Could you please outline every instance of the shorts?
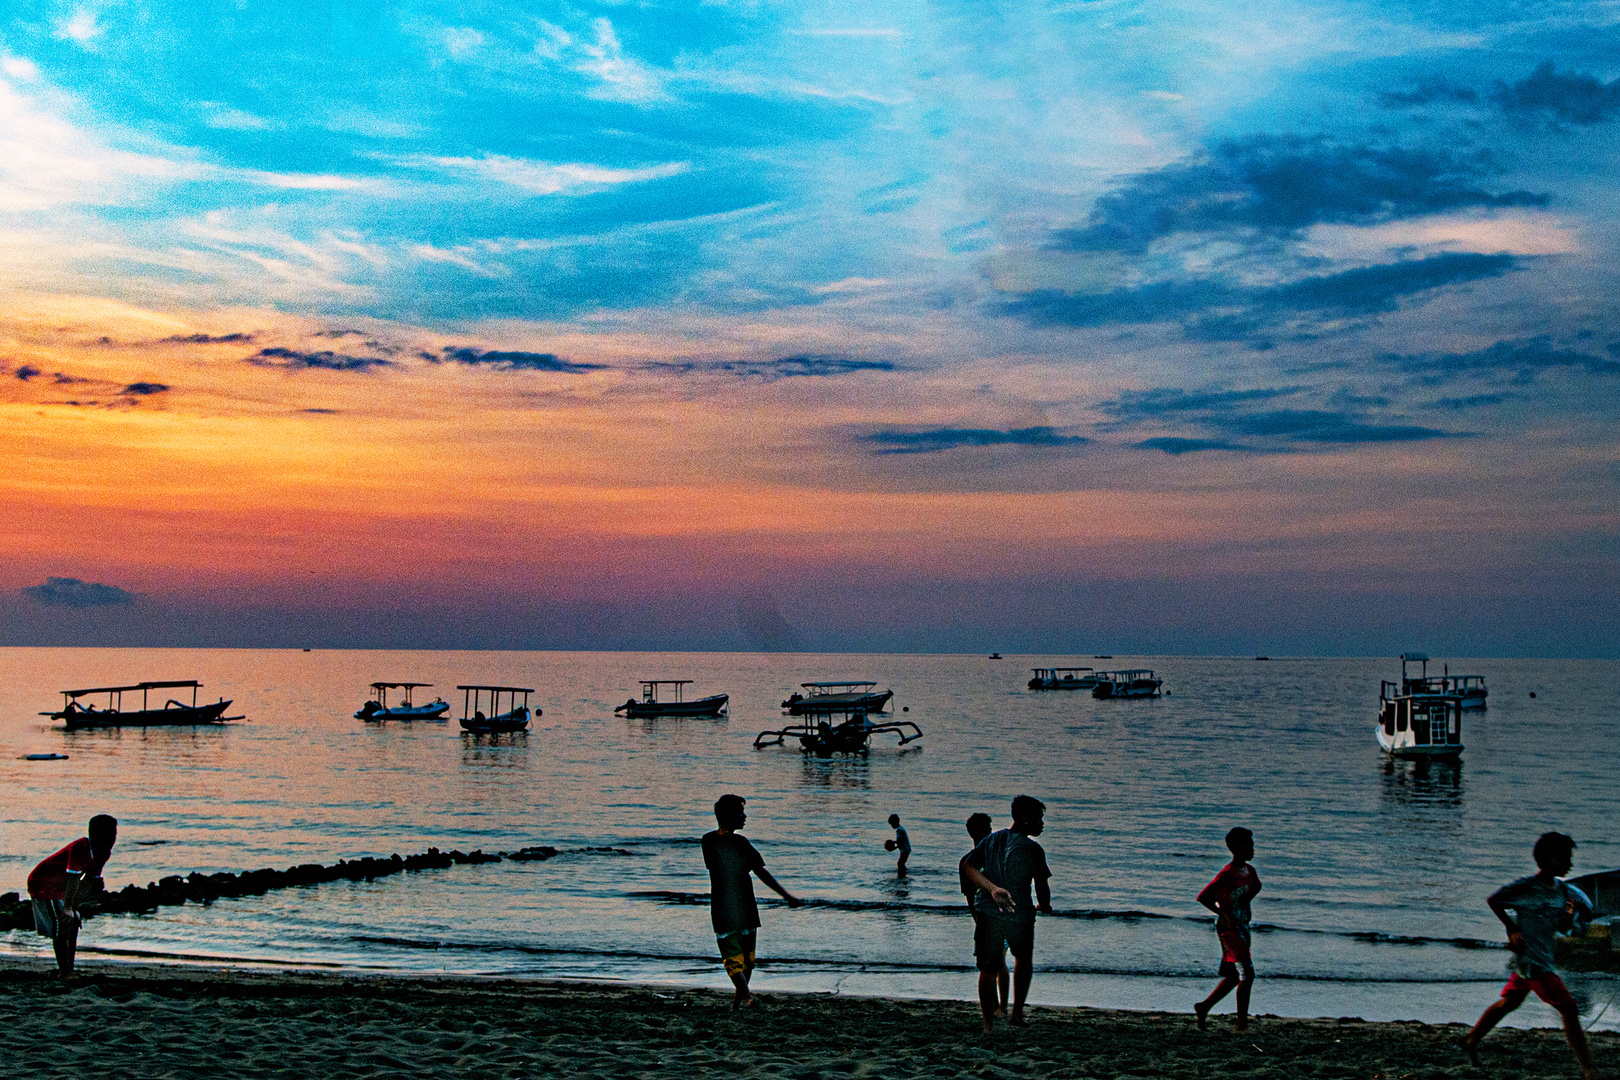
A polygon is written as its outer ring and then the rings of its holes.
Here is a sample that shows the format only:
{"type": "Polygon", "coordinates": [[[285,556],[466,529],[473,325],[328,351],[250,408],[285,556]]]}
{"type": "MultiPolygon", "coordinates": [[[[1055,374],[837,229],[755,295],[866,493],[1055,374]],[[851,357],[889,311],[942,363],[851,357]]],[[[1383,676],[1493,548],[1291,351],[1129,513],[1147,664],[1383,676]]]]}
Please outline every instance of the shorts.
{"type": "Polygon", "coordinates": [[[1230,963],[1239,966],[1252,965],[1250,941],[1248,935],[1239,929],[1221,929],[1217,931],[1222,950],[1222,965],[1230,963]]]}
{"type": "Polygon", "coordinates": [[[1232,978],[1242,983],[1249,983],[1254,981],[1254,969],[1251,961],[1246,958],[1241,961],[1223,959],[1219,968],[1219,974],[1221,978],[1232,978]]]}
{"type": "Polygon", "coordinates": [[[1539,999],[1555,1009],[1561,1009],[1567,1006],[1577,1007],[1570,992],[1557,974],[1549,971],[1527,977],[1516,972],[1511,975],[1502,992],[1503,997],[1534,992],[1539,999]]]}
{"type": "Polygon", "coordinates": [[[69,912],[64,900],[32,898],[35,928],[40,935],[56,940],[71,930],[76,930],[79,924],[79,918],[76,912],[69,912]]]}
{"type": "Polygon", "coordinates": [[[726,972],[730,975],[745,975],[752,972],[755,966],[757,928],[717,934],[717,943],[726,972]]]}
{"type": "Polygon", "coordinates": [[[1004,950],[1011,951],[1015,959],[1025,964],[1031,963],[1033,951],[1034,923],[1009,920],[985,913],[975,913],[975,957],[979,972],[999,972],[1005,965],[1004,950]]]}

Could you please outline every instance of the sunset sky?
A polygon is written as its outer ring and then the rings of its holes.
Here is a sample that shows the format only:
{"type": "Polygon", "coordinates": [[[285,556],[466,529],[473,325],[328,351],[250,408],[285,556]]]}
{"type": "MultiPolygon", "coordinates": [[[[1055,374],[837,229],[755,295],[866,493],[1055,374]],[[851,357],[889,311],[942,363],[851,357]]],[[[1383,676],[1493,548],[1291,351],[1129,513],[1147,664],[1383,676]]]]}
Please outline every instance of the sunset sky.
{"type": "Polygon", "coordinates": [[[1610,4],[1277,2],[609,3],[401,0],[12,0],[0,22],[0,645],[94,644],[1221,653],[1620,656],[1620,9],[1610,4]]]}

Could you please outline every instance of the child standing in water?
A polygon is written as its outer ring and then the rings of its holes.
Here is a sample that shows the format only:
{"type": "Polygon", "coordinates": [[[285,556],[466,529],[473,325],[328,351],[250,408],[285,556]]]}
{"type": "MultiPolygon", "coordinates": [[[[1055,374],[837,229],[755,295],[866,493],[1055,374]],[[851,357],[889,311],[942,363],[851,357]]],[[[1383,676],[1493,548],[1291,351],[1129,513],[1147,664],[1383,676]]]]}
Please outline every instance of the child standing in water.
{"type": "Polygon", "coordinates": [[[1233,858],[1197,896],[1198,902],[1216,914],[1216,929],[1222,949],[1220,981],[1207,998],[1194,1006],[1199,1029],[1207,1027],[1207,1016],[1213,1007],[1235,988],[1237,1013],[1235,1028],[1239,1032],[1248,1030],[1248,1016],[1254,973],[1250,949],[1251,900],[1263,888],[1258,874],[1250,862],[1255,854],[1251,830],[1239,827],[1228,831],[1225,842],[1233,858]]]}
{"type": "Polygon", "coordinates": [[[888,823],[895,831],[895,837],[885,842],[885,849],[892,852],[898,851],[897,866],[897,874],[905,877],[911,848],[907,831],[900,825],[900,817],[896,814],[891,814],[888,819],[888,823]]]}
{"type": "Polygon", "coordinates": [[[1584,925],[1593,916],[1592,902],[1577,888],[1558,879],[1570,872],[1575,841],[1565,834],[1551,832],[1540,836],[1532,851],[1539,872],[1510,883],[1493,893],[1486,902],[1507,929],[1508,945],[1514,956],[1509,963],[1510,977],[1497,1001],[1487,1008],[1471,1031],[1457,1043],[1477,1068],[1480,1064],[1476,1051],[1481,1040],[1508,1014],[1517,1009],[1532,991],[1560,1014],[1568,1043],[1587,1080],[1597,1080],[1598,1076],[1581,1023],[1577,1004],[1554,969],[1554,934],[1584,925]]]}

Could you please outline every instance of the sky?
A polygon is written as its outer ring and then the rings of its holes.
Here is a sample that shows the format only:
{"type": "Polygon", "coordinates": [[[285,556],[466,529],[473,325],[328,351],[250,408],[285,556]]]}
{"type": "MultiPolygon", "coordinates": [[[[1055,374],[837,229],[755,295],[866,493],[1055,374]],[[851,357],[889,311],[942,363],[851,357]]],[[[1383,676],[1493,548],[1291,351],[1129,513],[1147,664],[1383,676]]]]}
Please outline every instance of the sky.
{"type": "Polygon", "coordinates": [[[1520,656],[1620,656],[1620,198],[1620,5],[1523,2],[791,2],[588,3],[394,0],[8,0],[0,20],[0,644],[1020,652],[1520,656]]]}

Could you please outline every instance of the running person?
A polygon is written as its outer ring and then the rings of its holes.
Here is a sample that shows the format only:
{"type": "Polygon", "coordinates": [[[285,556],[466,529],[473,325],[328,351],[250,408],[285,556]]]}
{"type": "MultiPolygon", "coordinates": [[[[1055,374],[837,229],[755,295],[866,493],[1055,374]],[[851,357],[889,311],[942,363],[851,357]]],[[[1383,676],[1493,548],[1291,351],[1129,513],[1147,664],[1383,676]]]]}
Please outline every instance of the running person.
{"type": "Polygon", "coordinates": [[[981,893],[975,902],[982,919],[976,919],[975,956],[979,974],[979,996],[985,1034],[990,1033],[997,1010],[997,975],[1005,969],[1005,952],[1010,950],[1014,956],[1013,1003],[1009,1024],[1028,1027],[1024,1006],[1032,976],[1034,928],[1037,913],[1052,914],[1048,870],[1043,847],[1033,839],[1044,830],[1044,803],[1022,794],[1012,801],[1012,828],[991,833],[960,861],[959,870],[981,893]],[[1035,892],[1034,903],[1029,896],[1032,884],[1035,892]]]}
{"type": "Polygon", "coordinates": [[[1237,1014],[1235,1025],[1236,1031],[1247,1031],[1248,1013],[1254,976],[1250,947],[1251,900],[1263,888],[1258,874],[1250,862],[1255,854],[1251,830],[1239,827],[1228,831],[1225,842],[1233,858],[1197,896],[1198,902],[1216,914],[1216,928],[1222,951],[1220,981],[1207,998],[1194,1006],[1199,1029],[1206,1028],[1209,1011],[1235,987],[1237,1014]]]}
{"type": "Polygon", "coordinates": [[[87,836],[77,839],[40,862],[27,877],[27,890],[32,900],[36,930],[43,936],[51,938],[60,978],[69,979],[73,975],[78,934],[82,919],[77,907],[79,900],[89,898],[101,884],[100,876],[117,839],[117,820],[109,815],[98,814],[88,822],[87,836]]]}
{"type": "Polygon", "coordinates": [[[713,806],[719,828],[702,836],[701,845],[711,882],[711,919],[724,967],[735,988],[733,1009],[753,1004],[749,985],[755,965],[757,934],[760,920],[750,874],[755,876],[785,899],[789,907],[799,907],[803,902],[783,888],[765,868],[762,857],[746,838],[736,831],[746,823],[745,799],[735,794],[724,794],[713,806]]]}
{"type": "Polygon", "coordinates": [[[1514,955],[1509,963],[1510,976],[1498,1000],[1486,1009],[1473,1028],[1458,1044],[1478,1068],[1478,1044],[1505,1017],[1518,1008],[1532,991],[1560,1014],[1568,1043],[1587,1080],[1598,1077],[1580,1020],[1579,1007],[1554,969],[1554,934],[1585,925],[1594,914],[1591,902],[1580,889],[1558,879],[1570,872],[1575,841],[1565,834],[1550,832],[1538,838],[1532,853],[1539,872],[1501,887],[1486,901],[1507,930],[1508,946],[1514,955]]]}
{"type": "MultiPolygon", "coordinates": [[[[959,867],[960,887],[966,901],[968,909],[975,922],[975,939],[978,935],[978,924],[982,916],[975,906],[975,899],[981,890],[970,879],[965,868],[959,867]]],[[[966,829],[975,847],[992,833],[992,820],[988,814],[974,813],[966,820],[966,829]]],[[[1008,1009],[1010,978],[1003,955],[997,978],[999,1006],[995,1013],[999,1016],[1006,1016],[1008,1009]]]]}

